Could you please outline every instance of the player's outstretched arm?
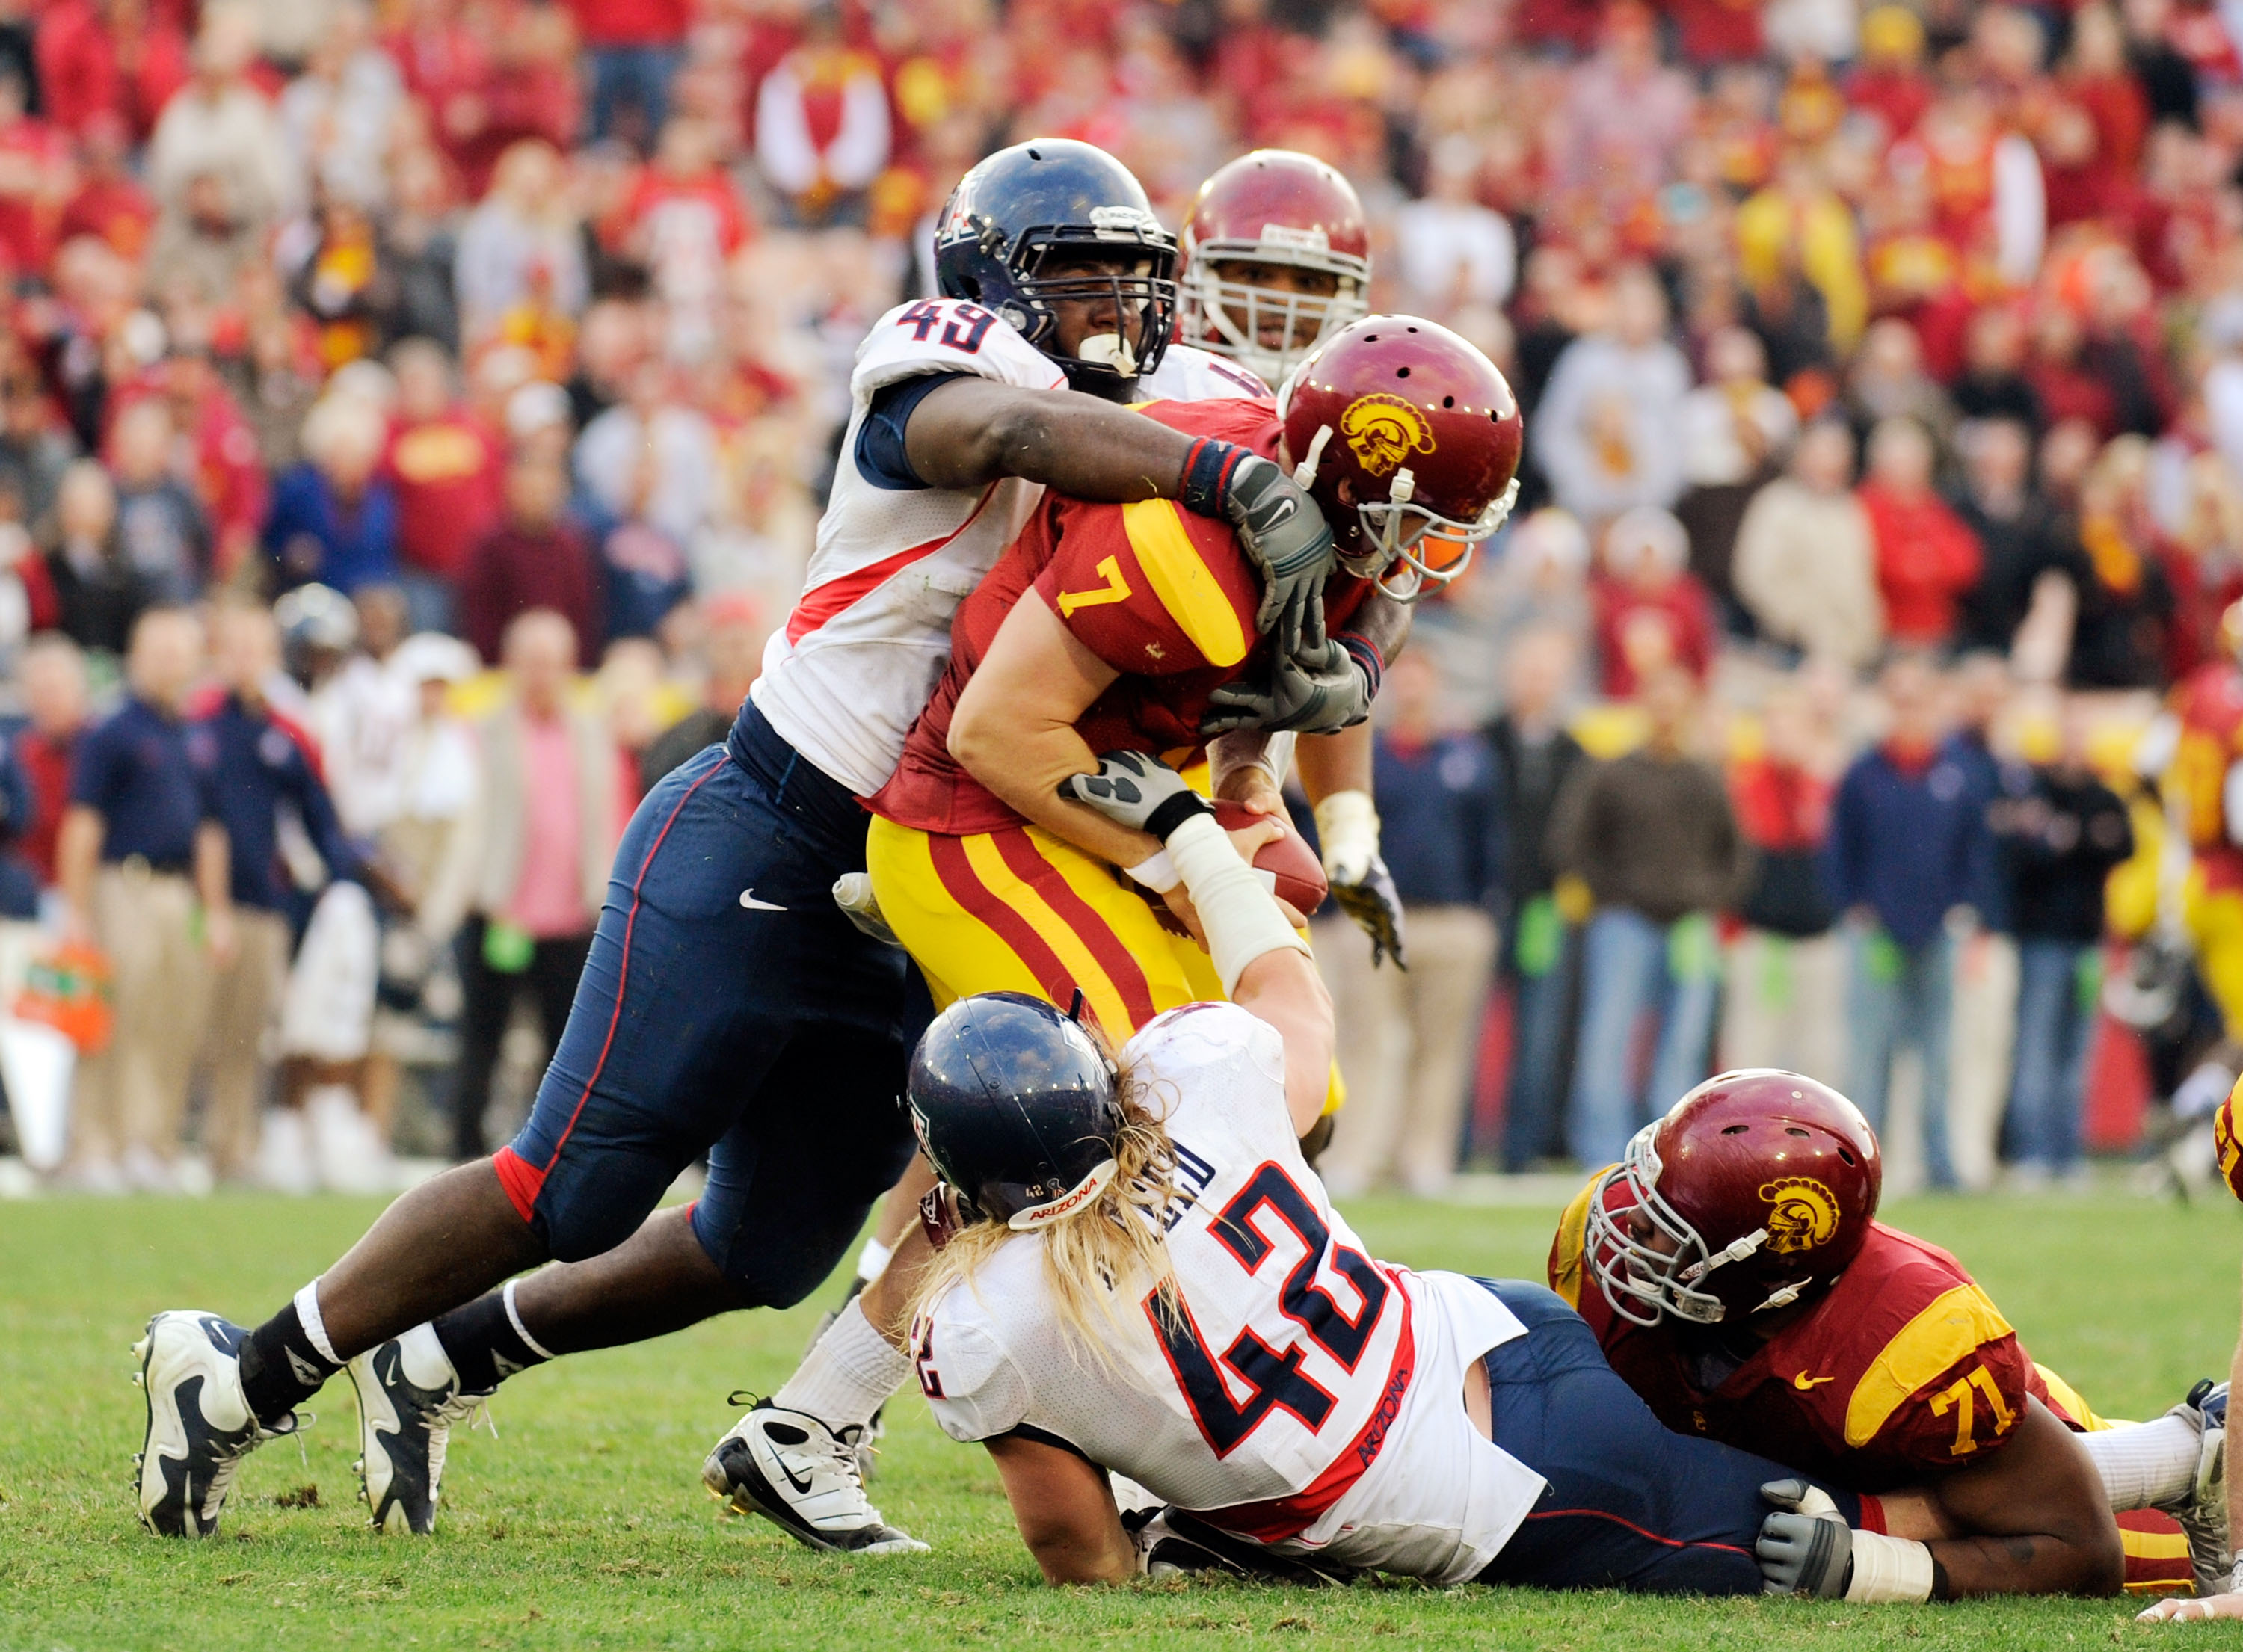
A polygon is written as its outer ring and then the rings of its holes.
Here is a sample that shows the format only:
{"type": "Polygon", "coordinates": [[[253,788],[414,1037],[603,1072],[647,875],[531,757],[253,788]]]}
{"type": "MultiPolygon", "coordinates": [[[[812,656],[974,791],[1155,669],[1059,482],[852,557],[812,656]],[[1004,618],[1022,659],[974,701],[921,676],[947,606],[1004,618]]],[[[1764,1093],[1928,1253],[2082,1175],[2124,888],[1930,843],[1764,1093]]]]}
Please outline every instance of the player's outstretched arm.
{"type": "Polygon", "coordinates": [[[985,1441],[998,1470],[1023,1540],[1049,1584],[1057,1586],[1122,1581],[1138,1570],[1135,1543],[1122,1524],[1107,1473],[1071,1451],[1012,1434],[985,1441]]]}
{"type": "MultiPolygon", "coordinates": [[[[1934,1537],[1929,1543],[1935,1568],[1934,1598],[2036,1594],[2110,1595],[2123,1588],[2125,1561],[2119,1534],[2095,1469],[2065,1426],[2036,1398],[2031,1398],[2011,1440],[1983,1462],[1930,1481],[1920,1490],[1932,1517],[1950,1536],[1934,1537]]],[[[1887,1504],[1895,1536],[1919,1535],[1903,1529],[1895,1498],[1887,1504]]]]}
{"type": "Polygon", "coordinates": [[[931,487],[974,488],[1008,476],[1039,482],[1074,499],[1121,504],[1159,496],[1176,500],[1196,514],[1228,521],[1263,578],[1264,594],[1256,622],[1289,655],[1303,644],[1324,642],[1321,589],[1337,561],[1330,527],[1309,494],[1274,462],[1233,444],[1189,436],[1119,406],[1068,390],[1036,390],[965,375],[932,390],[911,412],[903,442],[913,472],[931,487]]]}

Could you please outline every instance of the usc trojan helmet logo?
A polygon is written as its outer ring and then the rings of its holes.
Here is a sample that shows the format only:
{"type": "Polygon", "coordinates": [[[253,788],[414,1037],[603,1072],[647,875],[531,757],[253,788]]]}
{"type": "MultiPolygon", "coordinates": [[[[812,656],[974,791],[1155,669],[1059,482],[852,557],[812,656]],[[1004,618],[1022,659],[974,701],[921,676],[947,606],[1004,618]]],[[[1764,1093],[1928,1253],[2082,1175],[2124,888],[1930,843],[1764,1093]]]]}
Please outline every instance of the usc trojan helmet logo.
{"type": "Polygon", "coordinates": [[[1412,452],[1431,454],[1436,447],[1428,420],[1418,407],[1403,398],[1388,393],[1367,393],[1351,402],[1341,413],[1338,430],[1366,471],[1382,476],[1394,471],[1412,452]]]}
{"type": "Polygon", "coordinates": [[[1836,1232],[1841,1223],[1836,1201],[1830,1190],[1819,1181],[1806,1178],[1787,1178],[1761,1185],[1757,1195],[1771,1205],[1765,1225],[1768,1231],[1768,1249],[1782,1255],[1798,1252],[1828,1242],[1836,1232]]]}

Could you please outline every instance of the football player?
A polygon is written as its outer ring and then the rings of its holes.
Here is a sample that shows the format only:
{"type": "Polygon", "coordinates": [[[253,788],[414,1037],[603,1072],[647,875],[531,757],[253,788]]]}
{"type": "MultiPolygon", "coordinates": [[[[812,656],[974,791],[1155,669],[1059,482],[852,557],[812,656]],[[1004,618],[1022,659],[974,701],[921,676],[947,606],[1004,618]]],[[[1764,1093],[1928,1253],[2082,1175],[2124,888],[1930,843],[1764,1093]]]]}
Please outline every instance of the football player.
{"type": "MultiPolygon", "coordinates": [[[[859,931],[833,905],[832,885],[863,866],[864,798],[880,788],[947,657],[951,614],[1016,534],[1047,485],[1091,499],[1175,498],[1223,515],[1265,577],[1255,624],[1279,639],[1273,682],[1296,682],[1295,650],[1328,652],[1319,607],[1332,539],[1312,500],[1273,461],[1127,412],[1173,332],[1175,247],[1126,168],[1088,144],[1038,138],[999,152],[969,171],[944,210],[937,241],[944,299],[901,306],[874,326],[852,373],[853,409],[805,594],[778,635],[728,741],[682,766],[649,794],[624,836],[576,1004],[522,1132],[495,1157],[451,1170],[397,1199],[351,1252],[253,1331],[196,1310],[157,1313],[138,1348],[148,1417],[136,1489],[140,1518],[164,1534],[210,1534],[244,1455],[294,1427],[300,1401],[346,1367],[360,1402],[364,1485],[378,1527],[431,1529],[448,1430],[506,1375],[562,1353],[644,1339],[733,1308],[796,1302],[830,1271],[913,1149],[893,1104],[921,1011],[900,954],[859,931]],[[706,1153],[710,1179],[695,1205],[652,1214],[676,1174],[706,1153]]],[[[782,1445],[814,1472],[787,1476],[830,1546],[883,1554],[924,1547],[883,1522],[856,1481],[848,1416],[794,1412],[782,1445]]],[[[1369,689],[1344,657],[1316,695],[1335,728],[1361,715],[1369,689]]]]}
{"type": "MultiPolygon", "coordinates": [[[[2223,1557],[2226,1570],[2193,1600],[2161,1600],[2139,1615],[2145,1621],[2196,1621],[2213,1618],[2243,1618],[2243,1559],[2230,1553],[2223,1557]]],[[[2243,1134],[2239,1134],[2239,1101],[2243,1101],[2243,1082],[2239,1082],[2217,1111],[2214,1121],[2214,1137],[2219,1170],[2229,1191],[2243,1200],[2243,1134]]],[[[2230,1480],[2226,1487],[2227,1531],[2232,1534],[2243,1522],[2243,1481],[2230,1480]]],[[[2240,1340],[2231,1363],[2230,1387],[2243,1380],[2243,1340],[2240,1340]]]]}
{"type": "MultiPolygon", "coordinates": [[[[924,971],[938,1006],[973,993],[1009,988],[1068,1004],[1080,993],[1101,1023],[1124,1037],[1164,1010],[1223,996],[1178,880],[1152,837],[1127,832],[1059,794],[1061,781],[1095,769],[1099,749],[1195,755],[1206,725],[1263,715],[1270,647],[1251,633],[1262,582],[1226,531],[1209,533],[1164,500],[1115,507],[1053,493],[988,579],[959,610],[952,662],[887,784],[875,796],[866,857],[880,914],[924,971]]],[[[1352,661],[1373,688],[1416,593],[1454,576],[1507,513],[1522,436],[1517,407],[1501,376],[1472,346],[1431,322],[1377,316],[1346,329],[1296,369],[1279,400],[1154,405],[1147,416],[1272,459],[1307,487],[1337,531],[1340,571],[1325,589],[1330,649],[1352,661]],[[1381,591],[1391,599],[1357,629],[1366,600],[1381,591]]],[[[780,1487],[789,1466],[765,1446],[780,1397],[751,1413],[711,1452],[704,1481],[742,1511],[765,1514],[805,1539],[780,1487]]],[[[832,1335],[859,1341],[902,1313],[925,1251],[907,1231],[879,1278],[813,1346],[796,1381],[829,1381],[832,1335]]],[[[1266,820],[1249,829],[1257,843],[1281,829],[1266,820]]]]}
{"type": "MultiPolygon", "coordinates": [[[[1754,1447],[1861,1492],[1869,1528],[1907,1541],[1904,1598],[2187,1587],[2190,1540],[2165,1516],[2131,1517],[2122,1534],[2111,1513],[2165,1507],[2197,1528],[2201,1550],[2225,1544],[2199,1487],[2223,1462],[2224,1393],[2200,1394],[2150,1426],[2112,1428],[2057,1374],[2034,1364],[1995,1305],[1950,1253],[1875,1220],[1883,1174],[1878,1143],[1859,1111],[1842,1095],[1800,1075],[1763,1070],[1726,1073],[1703,1083],[1633,1139],[1623,1162],[1593,1177],[1562,1217],[1548,1264],[1551,1285],[1583,1313],[1613,1367],[1671,1427],[1754,1447]]],[[[1805,1585],[1809,1593],[1843,1593],[1842,1541],[1805,1585]]]]}
{"type": "MultiPolygon", "coordinates": [[[[1610,1371],[1582,1320],[1539,1284],[1410,1271],[1372,1259],[1337,1212],[1295,1143],[1320,1110],[1333,1038],[1331,1004],[1296,931],[1195,794],[1158,762],[1127,753],[1068,782],[1070,796],[1122,831],[1157,834],[1202,923],[1228,1004],[1199,1003],[1154,1018],[1111,1058],[1105,1044],[1047,1001],[1010,992],[963,999],[936,1018],[914,1054],[906,1094],[914,1125],[944,1181],[929,1222],[946,1232],[909,1336],[920,1386],[945,1432],[990,1452],[1027,1546],[1053,1584],[1114,1581],[1164,1565],[1176,1548],[1288,1560],[1310,1575],[1371,1568],[1431,1580],[1704,1594],[1760,1593],[1768,1584],[1755,1559],[1771,1481],[1859,1522],[1859,1500],[1744,1451],[1667,1431],[1610,1371]],[[1116,1508],[1109,1473],[1127,1475],[1168,1506],[1133,1531],[1116,1508]]],[[[1860,1564],[1873,1567],[1880,1539],[1862,1540],[1860,1564]]]]}

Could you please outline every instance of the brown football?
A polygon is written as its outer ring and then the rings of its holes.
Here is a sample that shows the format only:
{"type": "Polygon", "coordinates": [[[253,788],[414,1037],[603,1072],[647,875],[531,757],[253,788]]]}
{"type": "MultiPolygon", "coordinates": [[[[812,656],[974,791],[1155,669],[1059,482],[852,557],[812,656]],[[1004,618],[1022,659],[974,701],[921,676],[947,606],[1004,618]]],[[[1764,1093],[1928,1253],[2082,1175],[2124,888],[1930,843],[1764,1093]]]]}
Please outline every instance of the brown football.
{"type": "MultiPolygon", "coordinates": [[[[1284,836],[1260,847],[1252,863],[1279,899],[1289,903],[1305,917],[1312,915],[1326,898],[1329,886],[1317,856],[1291,824],[1280,816],[1277,820],[1286,827],[1284,836]]],[[[1239,803],[1218,800],[1214,806],[1216,821],[1226,831],[1239,830],[1259,818],[1239,803]]]]}

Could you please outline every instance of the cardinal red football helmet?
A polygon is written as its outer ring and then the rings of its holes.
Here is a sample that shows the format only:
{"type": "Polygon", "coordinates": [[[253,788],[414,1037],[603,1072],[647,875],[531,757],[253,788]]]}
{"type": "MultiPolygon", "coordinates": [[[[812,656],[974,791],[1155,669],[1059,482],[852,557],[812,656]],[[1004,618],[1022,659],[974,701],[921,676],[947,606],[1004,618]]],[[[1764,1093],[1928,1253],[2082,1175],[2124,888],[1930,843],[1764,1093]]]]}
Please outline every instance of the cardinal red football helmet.
{"type": "Polygon", "coordinates": [[[1524,421],[1502,373],[1472,343],[1434,322],[1404,316],[1371,316],[1357,321],[1319,346],[1280,386],[1276,405],[1297,483],[1309,487],[1337,533],[1341,567],[1357,577],[1376,580],[1387,595],[1406,602],[1463,573],[1476,546],[1499,528],[1515,499],[1524,421]]]}
{"type": "Polygon", "coordinates": [[[1356,191],[1336,169],[1304,153],[1273,149],[1252,151],[1223,165],[1203,184],[1188,214],[1178,240],[1184,261],[1181,330],[1184,342],[1235,359],[1275,385],[1313,346],[1366,312],[1371,270],[1367,223],[1356,191]],[[1267,266],[1328,273],[1337,285],[1329,296],[1241,279],[1235,267],[1225,281],[1216,265],[1267,266]]]}
{"type": "Polygon", "coordinates": [[[1834,1090],[1798,1074],[1762,1069],[1723,1072],[1699,1085],[1632,1140],[1622,1162],[1600,1179],[1590,1196],[1586,1248],[1589,1266],[1615,1313],[1637,1324],[1655,1325],[1665,1312],[1697,1323],[1717,1323],[1789,1305],[1836,1279],[1860,1252],[1876,1210],[1881,1187],[1881,1155],[1875,1134],[1856,1105],[1834,1090]]]}

